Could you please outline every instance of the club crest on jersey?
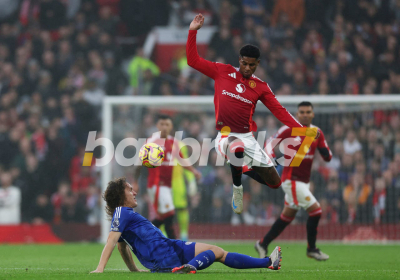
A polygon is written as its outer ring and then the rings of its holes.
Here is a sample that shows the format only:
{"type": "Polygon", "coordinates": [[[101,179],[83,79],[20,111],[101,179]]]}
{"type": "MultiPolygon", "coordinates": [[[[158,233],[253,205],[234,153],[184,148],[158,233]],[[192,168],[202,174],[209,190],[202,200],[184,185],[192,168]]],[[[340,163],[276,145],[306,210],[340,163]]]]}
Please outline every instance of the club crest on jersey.
{"type": "Polygon", "coordinates": [[[240,93],[241,93],[245,92],[246,88],[245,85],[241,84],[237,84],[236,89],[237,92],[240,93]]]}
{"type": "Polygon", "coordinates": [[[252,80],[249,81],[249,85],[251,88],[255,88],[256,86],[256,82],[252,80]]]}
{"type": "Polygon", "coordinates": [[[118,218],[116,217],[113,222],[112,224],[112,228],[111,231],[119,231],[118,227],[119,227],[120,224],[118,218]]]}

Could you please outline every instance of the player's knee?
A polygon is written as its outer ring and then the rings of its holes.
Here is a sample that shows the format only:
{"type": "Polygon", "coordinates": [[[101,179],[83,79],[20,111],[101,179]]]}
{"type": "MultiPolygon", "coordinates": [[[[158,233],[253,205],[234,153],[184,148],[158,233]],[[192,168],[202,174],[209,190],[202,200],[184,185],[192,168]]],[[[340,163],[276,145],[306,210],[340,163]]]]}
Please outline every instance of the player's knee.
{"type": "Polygon", "coordinates": [[[213,246],[211,250],[212,250],[215,255],[216,262],[217,261],[221,261],[224,257],[226,254],[226,252],[221,248],[217,246],[213,246]]]}
{"type": "Polygon", "coordinates": [[[313,209],[309,211],[307,211],[310,217],[320,217],[322,214],[322,210],[318,202],[315,203],[318,204],[314,206],[316,207],[309,207],[313,209]]]}

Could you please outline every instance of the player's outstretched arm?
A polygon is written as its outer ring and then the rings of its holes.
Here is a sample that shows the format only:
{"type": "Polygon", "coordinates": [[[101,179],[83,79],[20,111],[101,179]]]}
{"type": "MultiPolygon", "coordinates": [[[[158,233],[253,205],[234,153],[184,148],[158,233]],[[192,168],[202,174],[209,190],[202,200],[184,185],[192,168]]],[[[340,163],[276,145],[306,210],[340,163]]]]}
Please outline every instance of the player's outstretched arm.
{"type": "Polygon", "coordinates": [[[196,40],[197,32],[204,24],[204,16],[201,14],[197,14],[191,23],[189,29],[189,33],[186,48],[187,61],[188,65],[213,79],[217,78],[218,70],[216,64],[212,62],[206,60],[200,57],[197,50],[196,40]]]}
{"type": "Polygon", "coordinates": [[[268,87],[268,91],[264,92],[261,97],[260,99],[264,105],[268,108],[275,117],[285,125],[286,125],[291,128],[296,127],[303,127],[288,111],[284,108],[276,98],[272,91],[269,89],[269,85],[268,87]]]}
{"type": "Polygon", "coordinates": [[[126,243],[120,242],[118,244],[118,249],[120,253],[122,258],[130,271],[133,272],[149,272],[146,270],[142,270],[138,268],[137,267],[133,260],[131,251],[130,250],[126,243]]]}
{"type": "Polygon", "coordinates": [[[110,232],[105,246],[101,255],[100,261],[96,270],[95,270],[90,273],[102,273],[114,249],[114,248],[118,241],[121,235],[121,232],[110,232]]]}

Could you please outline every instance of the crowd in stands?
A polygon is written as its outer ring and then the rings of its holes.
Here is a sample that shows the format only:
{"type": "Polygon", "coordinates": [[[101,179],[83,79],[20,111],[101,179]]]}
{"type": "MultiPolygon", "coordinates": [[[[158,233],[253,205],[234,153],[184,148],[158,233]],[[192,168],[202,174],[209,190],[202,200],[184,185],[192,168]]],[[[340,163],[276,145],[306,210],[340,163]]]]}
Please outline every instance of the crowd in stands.
{"type": "MultiPolygon", "coordinates": [[[[0,223],[11,223],[3,218],[11,202],[22,212],[13,223],[26,222],[39,223],[84,222],[95,224],[99,222],[101,196],[99,170],[94,167],[83,167],[82,163],[88,131],[101,131],[101,99],[107,95],[213,95],[213,80],[187,67],[184,54],[173,61],[169,71],[162,73],[154,61],[144,55],[142,47],[146,35],[156,25],[188,27],[195,14],[201,12],[206,16],[205,24],[218,26],[204,58],[237,66],[239,48],[246,43],[259,45],[262,55],[256,75],[269,83],[276,95],[389,94],[400,92],[400,51],[399,47],[400,1],[392,0],[325,1],[313,0],[173,0],[169,1],[147,0],[10,0],[0,2],[0,223]],[[121,38],[130,38],[132,45],[123,45],[121,38]]],[[[316,159],[312,181],[315,194],[322,204],[325,222],[358,223],[398,222],[400,218],[400,123],[398,110],[321,116],[319,121],[335,156],[329,165],[316,159]]],[[[210,166],[200,168],[203,175],[198,194],[191,198],[192,220],[196,222],[270,224],[280,212],[284,192],[271,190],[245,178],[245,214],[233,217],[229,205],[231,186],[229,170],[210,166]],[[213,205],[205,211],[203,205],[213,205]]],[[[115,122],[115,137],[136,136],[147,137],[154,122],[155,112],[145,113],[142,124],[132,123],[130,110],[122,107],[115,122]]],[[[195,138],[214,137],[213,115],[193,114],[190,119],[180,118],[177,114],[174,127],[195,138]]],[[[271,135],[280,127],[272,116],[259,115],[255,117],[259,130],[266,130],[271,135]]],[[[128,177],[132,176],[130,168],[119,172],[128,177]]]]}

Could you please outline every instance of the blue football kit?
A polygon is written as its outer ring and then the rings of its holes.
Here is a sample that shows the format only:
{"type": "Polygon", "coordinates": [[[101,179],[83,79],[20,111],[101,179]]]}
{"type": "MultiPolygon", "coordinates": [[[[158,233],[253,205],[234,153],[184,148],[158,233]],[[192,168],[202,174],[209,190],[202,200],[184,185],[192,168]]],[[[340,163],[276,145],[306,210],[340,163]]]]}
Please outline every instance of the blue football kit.
{"type": "Polygon", "coordinates": [[[125,242],[136,256],[142,265],[154,272],[171,272],[172,268],[180,266],[187,263],[194,258],[195,250],[195,242],[186,242],[179,240],[175,240],[166,238],[159,229],[154,226],[151,222],[139,214],[134,212],[133,208],[125,207],[116,207],[111,224],[111,231],[117,232],[121,232],[121,236],[118,242],[125,242]]]}

